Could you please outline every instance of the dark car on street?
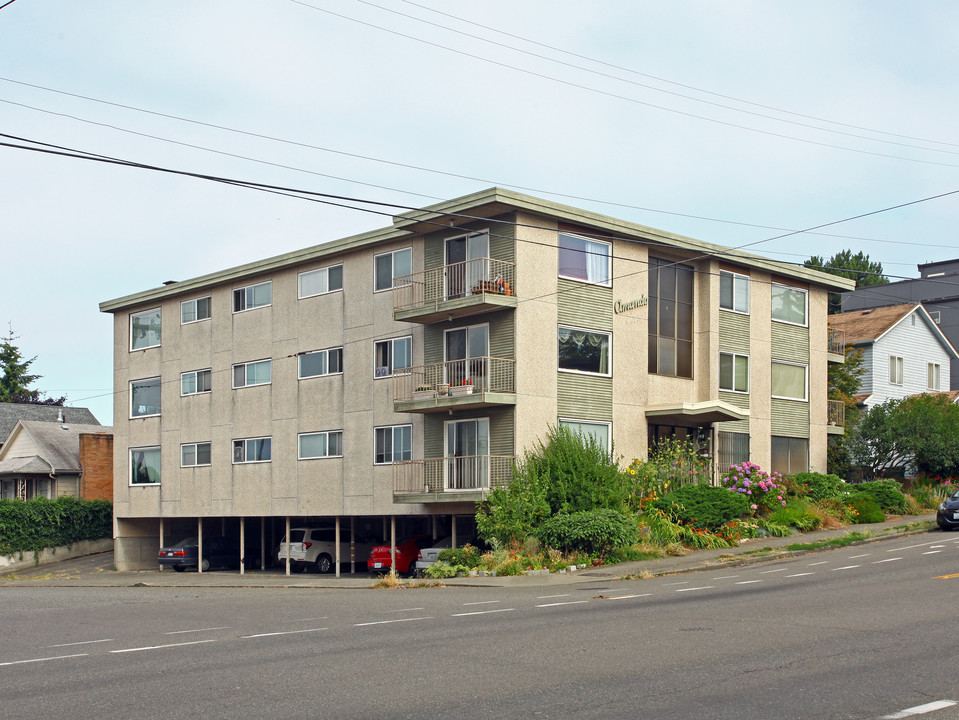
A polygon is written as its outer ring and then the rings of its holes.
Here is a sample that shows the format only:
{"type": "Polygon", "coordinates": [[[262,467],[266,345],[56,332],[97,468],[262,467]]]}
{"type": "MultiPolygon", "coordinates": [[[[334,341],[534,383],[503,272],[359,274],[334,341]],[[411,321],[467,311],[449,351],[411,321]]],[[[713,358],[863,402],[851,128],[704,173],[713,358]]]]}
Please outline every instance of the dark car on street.
{"type": "MultiPolygon", "coordinates": [[[[203,537],[203,547],[202,570],[206,571],[212,568],[239,568],[240,560],[238,543],[230,542],[222,536],[203,537]]],[[[161,566],[169,566],[178,572],[197,568],[199,543],[196,536],[186,538],[168,547],[159,548],[158,561],[161,566]]]]}
{"type": "Polygon", "coordinates": [[[959,529],[959,489],[939,505],[937,513],[937,523],[942,530],[950,530],[959,529]]]}

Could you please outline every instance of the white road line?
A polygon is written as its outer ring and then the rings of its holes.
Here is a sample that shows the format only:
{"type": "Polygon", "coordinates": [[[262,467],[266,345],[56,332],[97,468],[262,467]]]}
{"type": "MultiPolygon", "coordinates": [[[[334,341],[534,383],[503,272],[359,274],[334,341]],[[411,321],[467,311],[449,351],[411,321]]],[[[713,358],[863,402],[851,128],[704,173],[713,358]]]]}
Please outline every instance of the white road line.
{"type": "Polygon", "coordinates": [[[136,652],[150,650],[178,647],[215,642],[212,638],[207,640],[196,641],[168,644],[152,646],[115,650],[109,652],[115,654],[121,653],[136,652]]]}
{"type": "Polygon", "coordinates": [[[571,594],[567,593],[565,594],[559,594],[543,596],[538,596],[537,599],[548,599],[562,597],[567,597],[571,594]]]}
{"type": "Polygon", "coordinates": [[[738,575],[733,575],[729,576],[722,576],[714,578],[714,580],[735,579],[733,578],[741,577],[738,575]]]}
{"type": "Polygon", "coordinates": [[[689,584],[689,583],[688,579],[687,581],[676,582],[668,583],[664,584],[667,586],[680,585],[689,584]]]}
{"type": "Polygon", "coordinates": [[[758,583],[763,582],[760,580],[749,580],[745,581],[740,581],[735,583],[735,584],[740,585],[758,583]]]}
{"type": "Polygon", "coordinates": [[[6,666],[22,664],[42,662],[52,660],[56,660],[72,658],[84,657],[88,655],[86,652],[81,654],[78,654],[40,658],[16,661],[4,662],[0,662],[0,666],[6,666]]]}
{"type": "Polygon", "coordinates": [[[393,620],[378,621],[362,623],[355,623],[352,627],[363,627],[368,626],[389,624],[432,619],[432,617],[420,617],[416,618],[408,618],[393,620]]]}
{"type": "Polygon", "coordinates": [[[462,617],[480,615],[496,613],[509,612],[514,610],[514,608],[504,608],[502,609],[497,609],[482,611],[477,611],[467,612],[452,614],[451,617],[462,617]]]}
{"type": "Polygon", "coordinates": [[[384,612],[391,613],[410,612],[417,611],[421,611],[425,608],[421,607],[416,607],[414,608],[400,609],[392,610],[388,610],[384,612]]]}
{"type": "Polygon", "coordinates": [[[885,552],[897,552],[910,549],[925,547],[939,543],[942,540],[936,540],[928,542],[899,548],[890,549],[885,552]]]}
{"type": "Polygon", "coordinates": [[[950,707],[955,706],[958,702],[949,700],[940,700],[905,709],[897,713],[883,716],[883,720],[896,720],[913,716],[923,714],[950,707]]]}
{"type": "Polygon", "coordinates": [[[903,558],[899,557],[893,557],[895,558],[890,558],[882,560],[877,561],[873,561],[873,564],[877,564],[894,561],[900,560],[903,558]]]}
{"type": "Polygon", "coordinates": [[[799,573],[793,574],[786,576],[785,577],[789,578],[807,576],[815,574],[811,572],[802,572],[804,573],[799,573]]]}
{"type": "Polygon", "coordinates": [[[587,603],[587,600],[581,600],[577,601],[557,602],[556,603],[540,604],[534,607],[540,608],[553,607],[563,605],[580,604],[587,603]]]}
{"type": "Polygon", "coordinates": [[[836,568],[833,568],[833,571],[839,571],[848,569],[852,569],[861,567],[861,565],[851,565],[847,566],[844,566],[836,568]]]}
{"type": "Polygon", "coordinates": [[[677,589],[676,592],[683,592],[700,590],[713,588],[715,586],[698,586],[700,587],[683,588],[677,589]]]}
{"type": "Polygon", "coordinates": [[[931,549],[943,548],[947,547],[944,545],[935,545],[931,546],[931,549]]]}
{"type": "Polygon", "coordinates": [[[864,553],[866,554],[862,554],[854,556],[849,556],[848,560],[849,559],[856,559],[869,556],[872,553],[864,553]]]}
{"type": "Polygon", "coordinates": [[[643,597],[647,597],[653,595],[650,593],[643,594],[636,594],[616,596],[610,596],[604,599],[611,600],[618,600],[636,598],[643,597]]]}
{"type": "Polygon", "coordinates": [[[935,554],[937,554],[943,551],[940,550],[932,550],[921,553],[924,555],[935,554]]]}
{"type": "Polygon", "coordinates": [[[79,645],[100,643],[107,642],[113,642],[113,639],[100,639],[98,640],[82,641],[78,642],[58,644],[55,645],[45,646],[41,649],[49,649],[53,648],[75,646],[79,645]]]}
{"type": "Polygon", "coordinates": [[[202,632],[218,630],[229,629],[229,626],[221,626],[219,627],[213,627],[197,629],[174,631],[170,631],[163,634],[167,635],[185,634],[187,633],[202,632]]]}
{"type": "Polygon", "coordinates": [[[317,617],[303,618],[284,621],[285,622],[310,622],[318,620],[324,620],[330,618],[327,616],[320,616],[322,617],[317,617]]]}
{"type": "Polygon", "coordinates": [[[830,561],[818,561],[820,562],[810,563],[809,562],[808,566],[816,566],[826,564],[830,561]]]}
{"type": "Polygon", "coordinates": [[[305,629],[301,630],[263,633],[244,636],[240,636],[240,639],[248,639],[264,637],[286,635],[317,632],[319,631],[328,630],[328,628],[313,628],[309,629],[305,629]]]}
{"type": "Polygon", "coordinates": [[[761,571],[760,575],[761,574],[768,574],[781,572],[786,570],[789,568],[777,568],[779,569],[774,569],[765,571],[761,571]]]}
{"type": "Polygon", "coordinates": [[[465,603],[462,603],[463,606],[471,606],[489,604],[497,604],[502,601],[496,600],[492,600],[490,601],[477,601],[465,603]]]}

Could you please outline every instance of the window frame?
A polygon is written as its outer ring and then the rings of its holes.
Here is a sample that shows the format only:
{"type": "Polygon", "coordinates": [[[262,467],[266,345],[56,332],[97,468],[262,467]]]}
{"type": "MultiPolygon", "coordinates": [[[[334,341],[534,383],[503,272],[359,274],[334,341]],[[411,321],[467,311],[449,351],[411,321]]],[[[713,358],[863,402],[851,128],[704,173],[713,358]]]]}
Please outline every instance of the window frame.
{"type": "Polygon", "coordinates": [[[243,313],[248,311],[265,307],[270,307],[272,304],[272,280],[268,280],[232,289],[232,310],[233,314],[243,313]],[[255,301],[255,289],[265,286],[270,286],[270,301],[260,304],[245,305],[247,291],[253,291],[253,297],[255,301]],[[237,293],[244,292],[244,307],[237,309],[237,293]]]}
{"type": "Polygon", "coordinates": [[[231,366],[231,381],[233,389],[241,389],[247,387],[254,387],[272,384],[272,358],[267,358],[259,360],[240,363],[236,363],[231,366]],[[246,369],[248,366],[260,364],[262,363],[269,363],[270,367],[270,380],[265,382],[257,382],[251,383],[246,381],[248,377],[246,369]],[[244,377],[245,381],[243,385],[236,385],[236,369],[239,367],[244,367],[244,377]]]}
{"type": "Polygon", "coordinates": [[[606,428],[606,443],[605,450],[608,454],[612,452],[613,439],[612,432],[612,421],[604,421],[565,417],[558,417],[557,421],[560,425],[574,431],[573,425],[580,426],[579,433],[586,434],[581,429],[582,425],[602,426],[606,428]]]}
{"type": "Polygon", "coordinates": [[[180,304],[181,325],[193,324],[211,319],[212,309],[212,296],[208,295],[183,301],[180,304]],[[186,305],[193,304],[195,319],[191,320],[184,320],[183,310],[186,305]],[[199,317],[199,301],[207,300],[206,309],[207,313],[205,317],[199,317]]]}
{"type": "Polygon", "coordinates": [[[130,352],[134,352],[153,348],[160,347],[162,343],[162,307],[156,307],[149,309],[129,314],[129,321],[128,325],[129,337],[129,348],[130,352]],[[160,331],[158,340],[155,344],[136,347],[134,344],[135,339],[134,328],[134,320],[141,316],[147,315],[153,313],[158,314],[160,331]]]}
{"type": "Polygon", "coordinates": [[[340,263],[297,273],[297,294],[298,299],[310,298],[343,291],[343,273],[344,263],[340,263]],[[302,282],[304,277],[318,274],[322,272],[325,276],[327,289],[325,291],[305,293],[303,291],[302,282]],[[330,270],[340,268],[340,282],[339,287],[331,289],[329,279],[330,270]]]}
{"type": "Polygon", "coordinates": [[[800,472],[808,472],[809,468],[810,438],[806,437],[783,436],[771,435],[770,452],[771,450],[770,465],[770,469],[777,472],[781,472],[782,475],[793,474],[800,472]],[[776,440],[786,441],[786,456],[789,467],[778,471],[773,463],[773,459],[777,455],[776,444],[776,440]],[[804,451],[805,449],[804,467],[793,469],[791,463],[792,458],[794,454],[793,444],[800,442],[805,444],[804,451]]]}
{"type": "Polygon", "coordinates": [[[889,355],[889,359],[888,376],[890,385],[902,386],[904,383],[904,358],[901,356],[893,355],[889,355]]]}
{"type": "Polygon", "coordinates": [[[809,289],[800,287],[779,282],[771,281],[771,298],[776,288],[781,288],[787,291],[798,292],[803,294],[804,299],[803,322],[799,323],[789,320],[776,317],[773,310],[772,301],[770,305],[770,312],[772,321],[799,327],[808,327],[809,317],[809,289]]]}
{"type": "Polygon", "coordinates": [[[128,487],[153,487],[162,485],[162,455],[161,446],[157,445],[148,446],[130,447],[128,450],[128,487]],[[134,454],[137,452],[147,452],[156,453],[158,473],[161,478],[156,482],[135,482],[134,463],[134,454]]]}
{"type": "Polygon", "coordinates": [[[719,308],[736,314],[749,315],[751,298],[750,276],[748,275],[728,270],[719,270],[720,285],[719,300],[719,308]],[[732,306],[728,307],[723,304],[723,290],[722,292],[723,279],[727,276],[731,279],[732,306]],[[745,283],[745,302],[746,306],[744,310],[736,307],[736,300],[737,296],[736,289],[740,282],[745,283]]]}
{"type": "Polygon", "coordinates": [[[413,443],[412,424],[398,424],[396,425],[374,426],[373,430],[374,436],[374,466],[380,466],[391,465],[400,462],[405,462],[412,459],[412,449],[413,443]],[[377,432],[385,430],[390,430],[390,460],[386,461],[377,461],[377,432]],[[396,459],[396,453],[394,449],[396,444],[396,430],[408,428],[409,444],[409,458],[404,458],[396,459]]]}
{"type": "Polygon", "coordinates": [[[156,417],[162,415],[162,380],[160,376],[145,378],[140,378],[129,381],[129,419],[138,419],[150,417],[156,417]],[[139,383],[152,383],[155,382],[157,388],[158,394],[157,398],[159,403],[156,407],[156,412],[145,412],[141,414],[134,413],[134,386],[139,383]]]}
{"type": "Polygon", "coordinates": [[[181,443],[180,448],[180,467],[182,468],[203,467],[212,466],[212,444],[209,440],[205,442],[185,443],[181,443]],[[199,446],[207,446],[208,450],[210,453],[210,461],[203,463],[197,461],[199,446]],[[185,464],[184,459],[184,449],[188,447],[193,447],[194,457],[194,462],[191,464],[185,464]]]}
{"type": "Polygon", "coordinates": [[[310,379],[320,377],[324,377],[343,374],[343,347],[339,346],[320,350],[308,351],[298,353],[297,360],[297,376],[298,380],[310,379]],[[308,375],[302,374],[302,358],[306,356],[324,354],[326,355],[326,365],[327,371],[323,373],[308,375]],[[339,370],[332,372],[328,369],[330,368],[329,353],[339,351],[339,370]]]}
{"type": "Polygon", "coordinates": [[[940,325],[941,315],[941,311],[937,310],[927,310],[930,317],[936,325],[940,325]]]}
{"type": "Polygon", "coordinates": [[[395,258],[397,254],[408,252],[410,259],[410,273],[412,273],[412,246],[410,246],[386,252],[373,255],[373,292],[377,293],[389,291],[396,287],[401,287],[405,285],[397,283],[397,278],[406,275],[396,276],[396,263],[395,258]],[[378,287],[377,282],[377,263],[378,259],[386,256],[390,256],[390,268],[391,282],[389,287],[378,287]]]}
{"type": "Polygon", "coordinates": [[[941,388],[941,363],[927,362],[927,391],[938,392],[941,388]],[[930,382],[934,376],[935,383],[930,382]]]}
{"type": "Polygon", "coordinates": [[[808,364],[789,361],[776,359],[771,359],[770,392],[771,398],[776,399],[789,400],[799,402],[808,402],[809,392],[809,368],[808,364]],[[777,395],[773,393],[772,366],[777,364],[803,368],[804,372],[804,397],[800,398],[781,395],[777,395]]]}
{"type": "Polygon", "coordinates": [[[750,390],[750,356],[746,354],[724,351],[719,351],[719,390],[725,392],[730,392],[740,394],[749,394],[750,390]],[[736,363],[738,359],[744,359],[746,363],[746,389],[740,390],[735,388],[736,382],[736,363]],[[733,359],[732,370],[732,387],[723,387],[722,360],[723,356],[729,356],[733,359]]]}
{"type": "Polygon", "coordinates": [[[696,272],[696,267],[687,262],[649,255],[648,261],[647,373],[664,377],[673,377],[691,380],[695,378],[696,364],[696,272]],[[672,357],[673,372],[666,372],[663,361],[670,356],[663,349],[669,345],[673,348],[672,357]],[[684,284],[681,273],[688,274],[689,295],[687,299],[679,297],[679,292],[684,284]],[[672,269],[673,286],[664,294],[664,271],[672,269]],[[681,373],[681,364],[685,363],[688,352],[688,374],[681,373]],[[682,308],[688,308],[688,327],[685,320],[682,308]],[[688,332],[688,338],[680,336],[688,332]]]}
{"type": "Polygon", "coordinates": [[[212,368],[206,368],[192,371],[181,372],[180,377],[180,393],[181,397],[186,397],[195,395],[206,394],[212,392],[212,368]],[[185,376],[194,375],[194,387],[200,387],[199,378],[201,374],[205,374],[209,379],[209,388],[204,390],[197,389],[192,392],[184,392],[183,380],[185,376]]]}
{"type": "Polygon", "coordinates": [[[410,365],[399,369],[401,371],[407,371],[413,367],[413,335],[404,336],[374,341],[374,379],[379,379],[392,377],[398,375],[408,374],[408,372],[397,372],[394,362],[395,353],[394,344],[399,341],[409,340],[409,351],[410,365]],[[385,344],[389,344],[389,364],[386,366],[379,366],[376,364],[377,360],[377,347],[385,344]],[[384,374],[378,373],[379,367],[386,367],[388,372],[384,374]]]}
{"type": "Polygon", "coordinates": [[[343,450],[343,429],[335,430],[298,433],[297,437],[297,460],[312,460],[323,459],[340,458],[344,457],[343,450]],[[305,456],[303,455],[301,442],[303,438],[310,436],[326,436],[326,442],[327,454],[323,455],[305,456]],[[330,454],[330,435],[339,435],[339,448],[340,452],[337,454],[330,454]]]}
{"type": "Polygon", "coordinates": [[[612,331],[595,330],[567,325],[557,324],[557,369],[559,372],[570,373],[587,376],[604,377],[612,377],[613,370],[612,366],[613,362],[613,344],[612,331]],[[587,370],[578,370],[574,368],[564,368],[560,366],[559,341],[559,332],[564,329],[573,332],[583,332],[595,335],[605,335],[607,338],[607,372],[595,372],[587,370]]]}
{"type": "Polygon", "coordinates": [[[259,437],[239,438],[232,439],[232,465],[247,464],[262,464],[272,462],[272,436],[257,436],[259,437]],[[248,447],[247,443],[256,442],[261,442],[266,440],[269,444],[269,457],[266,459],[258,459],[250,460],[246,459],[249,453],[248,447]],[[237,460],[237,450],[239,442],[242,443],[243,455],[243,460],[237,460]]]}
{"type": "MultiPolygon", "coordinates": [[[[557,243],[557,274],[559,278],[601,287],[612,287],[613,265],[612,242],[605,241],[587,237],[573,233],[565,232],[558,232],[557,243]],[[588,260],[591,255],[600,255],[590,250],[590,244],[604,246],[607,251],[605,256],[607,261],[606,268],[607,280],[600,282],[586,278],[567,275],[562,273],[563,264],[561,258],[564,248],[560,244],[563,237],[571,238],[586,243],[586,250],[582,252],[587,256],[587,277],[588,273],[588,260]]],[[[569,252],[581,252],[576,250],[564,249],[569,252]]]]}

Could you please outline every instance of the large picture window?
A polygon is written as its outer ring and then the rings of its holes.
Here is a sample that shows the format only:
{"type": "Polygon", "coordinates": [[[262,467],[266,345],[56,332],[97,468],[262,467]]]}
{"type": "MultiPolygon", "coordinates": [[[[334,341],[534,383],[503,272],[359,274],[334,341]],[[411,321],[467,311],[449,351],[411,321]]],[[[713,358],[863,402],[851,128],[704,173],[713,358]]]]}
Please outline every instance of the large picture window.
{"type": "Polygon", "coordinates": [[[233,366],[233,387],[238,388],[255,385],[270,384],[272,380],[272,361],[268,359],[259,361],[239,364],[233,366]]]}
{"type": "Polygon", "coordinates": [[[807,366],[799,364],[772,361],[771,376],[771,393],[772,397],[805,401],[807,398],[807,366]]]}
{"type": "Polygon", "coordinates": [[[299,355],[298,375],[299,379],[343,373],[342,358],[343,351],[341,347],[332,349],[309,352],[299,355]]]}
{"type": "Polygon", "coordinates": [[[560,370],[605,375],[610,375],[610,334],[561,326],[558,329],[558,365],[560,370]]]}
{"type": "Polygon", "coordinates": [[[611,279],[611,244],[606,242],[591,240],[573,235],[559,234],[559,276],[565,278],[602,285],[610,285],[611,279]]]}
{"type": "Polygon", "coordinates": [[[152,447],[130,448],[130,485],[159,485],[161,481],[161,455],[160,446],[152,447]]]}
{"type": "Polygon", "coordinates": [[[744,393],[749,393],[749,356],[721,352],[719,359],[719,386],[721,390],[744,393]]]}
{"type": "Polygon", "coordinates": [[[771,314],[773,320],[802,326],[806,326],[807,302],[807,290],[800,288],[772,283],[771,288],[771,314]]]}
{"type": "Polygon", "coordinates": [[[298,460],[335,457],[343,457],[343,431],[326,431],[328,432],[304,433],[298,436],[298,460]]]}
{"type": "Polygon", "coordinates": [[[692,378],[693,370],[693,285],[694,271],[692,267],[661,259],[649,257],[648,371],[654,374],[692,378]]]}
{"type": "Polygon", "coordinates": [[[233,290],[233,312],[235,313],[260,307],[268,306],[272,304],[272,285],[271,280],[258,284],[236,289],[233,290]]]}
{"type": "Polygon", "coordinates": [[[263,437],[261,438],[252,438],[236,440],[233,441],[233,464],[268,462],[271,460],[271,437],[263,437]]]}
{"type": "Polygon", "coordinates": [[[374,464],[387,464],[410,460],[412,456],[411,448],[412,442],[412,425],[398,425],[374,428],[375,453],[374,464]]]}
{"type": "Polygon", "coordinates": [[[161,308],[150,310],[130,315],[130,350],[138,350],[160,346],[161,342],[161,308]]]}
{"type": "Polygon", "coordinates": [[[740,313],[749,313],[749,276],[727,271],[720,271],[720,308],[740,313]]]}
{"type": "Polygon", "coordinates": [[[412,247],[374,256],[374,291],[388,290],[401,283],[400,279],[412,273],[412,247]]]}
{"type": "Polygon", "coordinates": [[[131,407],[130,414],[132,418],[161,415],[161,381],[159,377],[130,381],[130,387],[131,407]]]}
{"type": "Polygon", "coordinates": [[[300,299],[336,291],[343,289],[343,265],[341,264],[305,272],[298,273],[298,295],[300,299]]]}
{"type": "Polygon", "coordinates": [[[211,318],[210,302],[211,304],[211,297],[206,297],[193,299],[181,302],[181,324],[188,324],[197,322],[211,318]]]}
{"type": "Polygon", "coordinates": [[[412,366],[412,337],[403,337],[374,343],[374,378],[388,377],[412,366]]]}

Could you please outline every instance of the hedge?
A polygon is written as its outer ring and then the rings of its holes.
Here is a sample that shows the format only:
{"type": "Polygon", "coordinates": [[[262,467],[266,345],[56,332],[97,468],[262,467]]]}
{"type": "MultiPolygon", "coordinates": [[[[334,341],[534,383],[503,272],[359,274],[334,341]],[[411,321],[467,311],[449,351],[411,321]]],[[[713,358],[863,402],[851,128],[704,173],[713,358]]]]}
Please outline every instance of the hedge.
{"type": "Polygon", "coordinates": [[[64,496],[52,501],[42,497],[25,501],[0,499],[0,555],[9,556],[18,553],[35,552],[60,546],[68,546],[80,541],[108,538],[112,536],[112,503],[105,500],[84,501],[74,497],[64,496]]]}

